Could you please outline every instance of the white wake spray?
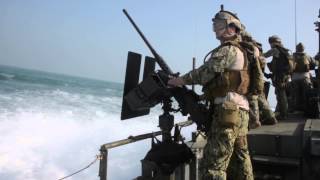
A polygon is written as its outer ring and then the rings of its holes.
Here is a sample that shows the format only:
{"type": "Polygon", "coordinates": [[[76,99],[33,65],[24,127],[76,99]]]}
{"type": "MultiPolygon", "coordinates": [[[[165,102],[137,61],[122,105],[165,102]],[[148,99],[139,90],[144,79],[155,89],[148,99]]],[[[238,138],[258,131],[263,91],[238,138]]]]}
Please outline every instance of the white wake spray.
{"type": "MultiPolygon", "coordinates": [[[[34,91],[21,91],[9,96],[4,96],[0,99],[10,104],[0,107],[0,179],[23,180],[57,179],[65,176],[85,166],[92,161],[99,152],[99,149],[102,144],[126,138],[130,135],[136,135],[160,130],[157,128],[158,122],[159,108],[147,116],[125,121],[120,121],[120,117],[121,97],[98,96],[84,93],[72,93],[57,89],[52,90],[34,91]]],[[[140,175],[140,161],[144,156],[150,147],[150,140],[145,140],[140,142],[113,149],[109,151],[108,167],[108,178],[112,180],[124,180],[131,179],[140,175]]],[[[98,179],[98,162],[88,169],[70,178],[74,180],[85,179],[98,179]]],[[[184,133],[189,135],[190,130],[184,133]]]]}

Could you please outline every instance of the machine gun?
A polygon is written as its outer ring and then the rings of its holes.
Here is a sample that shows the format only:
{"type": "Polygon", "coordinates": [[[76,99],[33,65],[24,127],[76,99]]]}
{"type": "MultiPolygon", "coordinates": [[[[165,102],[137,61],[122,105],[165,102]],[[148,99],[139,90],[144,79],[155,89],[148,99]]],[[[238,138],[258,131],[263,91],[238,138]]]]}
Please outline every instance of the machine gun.
{"type": "Polygon", "coordinates": [[[176,125],[174,136],[171,136],[171,131],[174,125],[174,116],[169,113],[181,112],[184,116],[189,115],[190,119],[196,123],[198,130],[206,131],[208,127],[207,122],[208,122],[209,112],[205,105],[201,103],[199,96],[194,91],[190,90],[185,86],[181,87],[168,87],[167,83],[170,78],[178,75],[178,73],[174,73],[159,54],[154,49],[148,41],[130,16],[124,8],[123,12],[134,27],[150,50],[154,57],[145,57],[143,80],[138,84],[140,72],[141,55],[137,53],[131,52],[128,53],[126,72],[123,97],[123,101],[121,115],[121,120],[124,120],[149,114],[151,108],[160,103],[162,104],[163,114],[159,116],[159,126],[161,130],[162,138],[162,142],[152,143],[152,147],[142,162],[146,167],[149,162],[155,163],[160,169],[162,174],[167,175],[171,174],[177,166],[183,163],[187,163],[194,158],[194,155],[190,148],[181,139],[180,130],[176,125]],[[172,105],[172,96],[177,102],[179,107],[175,109],[172,105]],[[155,62],[160,66],[161,70],[155,72],[155,62]]]}
{"type": "Polygon", "coordinates": [[[181,87],[167,88],[167,82],[171,76],[177,76],[179,73],[174,73],[166,63],[162,57],[158,54],[145,37],[128,13],[124,8],[123,12],[139,34],[155,58],[146,57],[143,79],[143,81],[138,84],[141,59],[141,55],[136,53],[130,52],[128,54],[128,58],[123,98],[123,102],[121,116],[122,120],[149,114],[149,109],[157,104],[162,103],[164,112],[159,118],[159,127],[165,132],[170,132],[173,126],[173,117],[169,112],[176,112],[180,111],[183,116],[190,115],[191,120],[195,122],[197,125],[198,130],[206,130],[207,125],[206,125],[209,113],[205,105],[200,102],[200,98],[194,91],[190,90],[185,86],[181,87]],[[177,109],[173,109],[171,97],[174,97],[180,107],[177,109]],[[155,63],[156,62],[160,66],[161,70],[157,72],[154,71],[155,67],[155,63]]]}

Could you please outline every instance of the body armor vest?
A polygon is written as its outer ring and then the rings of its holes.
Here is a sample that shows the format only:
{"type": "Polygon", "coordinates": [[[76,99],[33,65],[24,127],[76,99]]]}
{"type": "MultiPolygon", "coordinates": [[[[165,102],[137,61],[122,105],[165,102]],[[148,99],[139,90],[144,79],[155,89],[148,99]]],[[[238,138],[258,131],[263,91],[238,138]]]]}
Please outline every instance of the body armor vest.
{"type": "Polygon", "coordinates": [[[297,52],[296,53],[295,52],[293,56],[294,58],[294,67],[293,72],[299,73],[308,72],[309,72],[310,68],[310,63],[308,59],[308,58],[305,53],[301,53],[297,52]]]}
{"type": "Polygon", "coordinates": [[[289,62],[289,55],[290,57],[288,50],[285,48],[280,46],[276,46],[276,50],[277,48],[279,52],[279,57],[277,57],[273,56],[273,58],[271,62],[271,70],[273,74],[278,75],[289,74],[291,70],[289,62]]]}
{"type": "MultiPolygon", "coordinates": [[[[235,46],[237,47],[243,52],[244,56],[244,64],[242,69],[240,70],[236,70],[226,69],[222,72],[218,73],[213,80],[209,81],[203,88],[203,91],[205,95],[208,99],[212,99],[216,97],[222,97],[226,96],[228,92],[235,92],[242,95],[246,95],[248,92],[250,79],[249,75],[248,66],[248,60],[246,51],[242,49],[239,43],[235,42],[227,42],[218,47],[217,50],[224,46],[235,46]]],[[[215,51],[216,50],[211,51],[214,53],[215,51]]]]}

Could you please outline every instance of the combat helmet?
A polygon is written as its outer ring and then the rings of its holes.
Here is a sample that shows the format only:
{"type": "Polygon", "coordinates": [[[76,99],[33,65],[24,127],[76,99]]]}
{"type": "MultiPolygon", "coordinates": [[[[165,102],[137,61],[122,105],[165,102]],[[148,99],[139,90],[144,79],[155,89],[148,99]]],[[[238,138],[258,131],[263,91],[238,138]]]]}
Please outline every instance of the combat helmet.
{"type": "Polygon", "coordinates": [[[304,46],[301,42],[297,44],[296,47],[296,52],[304,52],[304,46]]]}
{"type": "Polygon", "coordinates": [[[235,28],[236,26],[237,32],[240,32],[242,28],[243,25],[241,24],[240,19],[236,16],[237,15],[231,12],[227,11],[226,12],[223,8],[223,5],[221,5],[221,10],[219,12],[215,14],[214,18],[212,18],[212,21],[215,22],[218,20],[224,20],[226,23],[226,25],[233,25],[235,28]]]}
{"type": "Polygon", "coordinates": [[[270,44],[276,43],[281,44],[281,40],[280,37],[277,36],[277,35],[274,35],[270,36],[268,40],[270,44]]]}

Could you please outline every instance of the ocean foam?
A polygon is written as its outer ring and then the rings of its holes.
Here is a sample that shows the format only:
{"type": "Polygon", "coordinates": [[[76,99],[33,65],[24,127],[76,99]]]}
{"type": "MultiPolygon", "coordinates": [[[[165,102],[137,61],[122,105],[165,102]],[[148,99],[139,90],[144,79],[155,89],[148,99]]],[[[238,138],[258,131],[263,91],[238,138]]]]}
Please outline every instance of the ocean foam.
{"type": "MultiPolygon", "coordinates": [[[[1,122],[0,131],[1,136],[0,145],[0,179],[9,175],[11,179],[38,179],[49,178],[56,179],[82,167],[93,160],[94,156],[99,153],[100,145],[112,141],[123,139],[131,135],[136,135],[157,130],[156,126],[156,122],[150,121],[149,118],[132,121],[121,122],[118,115],[105,113],[101,113],[90,121],[87,121],[80,115],[66,113],[46,112],[29,111],[18,112],[1,122]]],[[[143,146],[137,144],[117,149],[111,150],[109,160],[109,172],[112,179],[118,179],[116,171],[129,172],[122,179],[128,179],[130,175],[138,175],[139,171],[138,168],[139,163],[149,146],[147,141],[143,146]],[[140,156],[134,164],[131,158],[135,154],[140,156]]],[[[86,174],[78,174],[76,179],[97,179],[98,168],[97,164],[86,174]]]]}
{"type": "MultiPolygon", "coordinates": [[[[120,120],[120,115],[122,100],[122,92],[120,86],[110,83],[106,85],[100,82],[72,79],[72,78],[60,80],[50,75],[45,76],[58,82],[54,85],[43,83],[49,81],[40,81],[36,80],[44,75],[33,72],[35,79],[30,76],[30,81],[1,81],[0,87],[6,87],[0,91],[0,179],[21,180],[57,179],[79,170],[92,162],[99,151],[100,145],[132,136],[158,131],[158,117],[161,111],[159,106],[152,109],[150,115],[123,121],[120,120]],[[93,85],[78,84],[84,82],[93,85]],[[67,83],[68,86],[62,85],[67,83]]],[[[108,169],[108,178],[120,180],[132,179],[141,174],[140,161],[150,149],[150,139],[109,150],[108,169]]],[[[83,179],[98,179],[99,163],[95,163],[92,167],[70,178],[74,180],[83,179]]],[[[190,130],[183,129],[183,133],[190,135],[190,130]]],[[[186,119],[180,116],[176,116],[178,120],[186,119]]]]}
{"type": "MultiPolygon", "coordinates": [[[[38,97],[30,97],[23,93],[19,97],[14,104],[15,109],[0,111],[0,133],[2,138],[0,140],[0,179],[24,180],[41,179],[58,179],[85,166],[95,158],[95,155],[99,153],[99,149],[102,144],[126,138],[131,135],[137,135],[154,131],[158,131],[158,108],[152,111],[151,115],[124,121],[120,121],[119,109],[121,102],[120,97],[105,97],[101,98],[97,97],[78,94],[72,94],[58,90],[54,90],[49,97],[50,92],[38,93],[38,97]],[[29,103],[29,107],[25,105],[29,103]]],[[[109,154],[108,169],[108,174],[110,179],[131,179],[139,175],[140,171],[140,161],[144,156],[150,147],[150,139],[145,141],[132,144],[110,150],[109,154]]],[[[98,162],[94,166],[70,179],[98,179],[98,162]]]]}
{"type": "Polygon", "coordinates": [[[0,80],[7,80],[12,79],[16,76],[12,74],[0,73],[0,80]]]}

